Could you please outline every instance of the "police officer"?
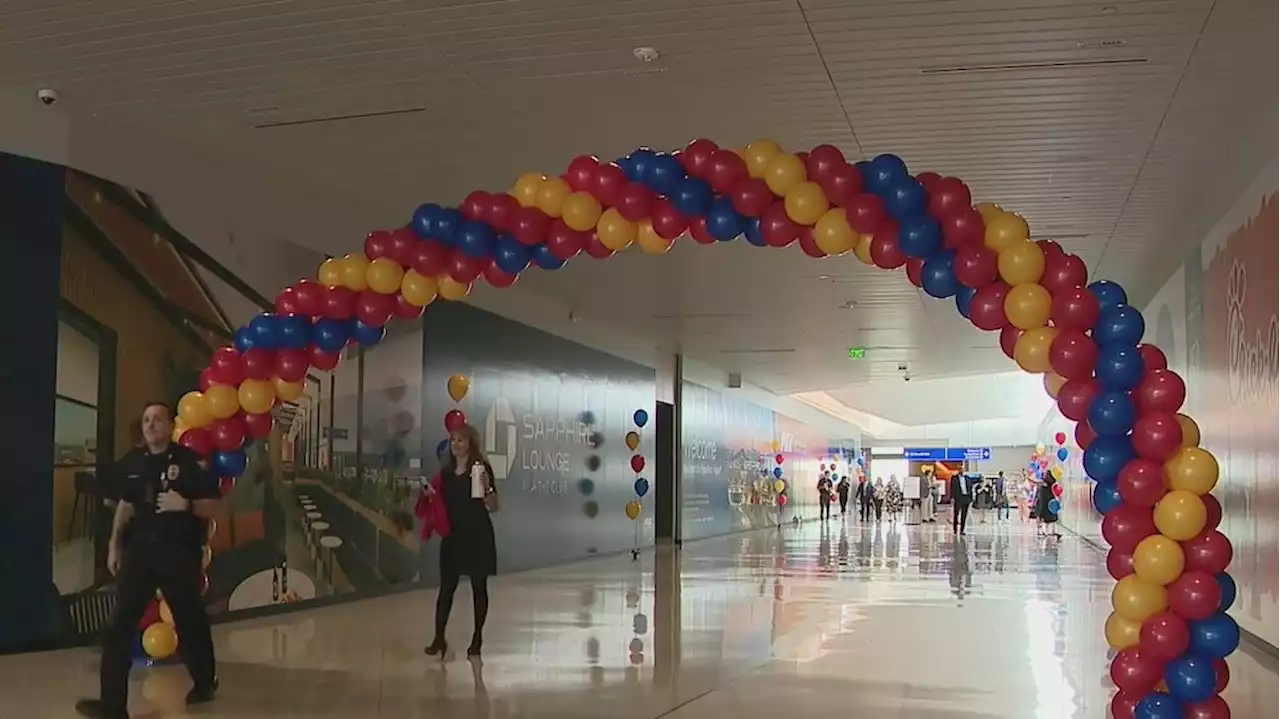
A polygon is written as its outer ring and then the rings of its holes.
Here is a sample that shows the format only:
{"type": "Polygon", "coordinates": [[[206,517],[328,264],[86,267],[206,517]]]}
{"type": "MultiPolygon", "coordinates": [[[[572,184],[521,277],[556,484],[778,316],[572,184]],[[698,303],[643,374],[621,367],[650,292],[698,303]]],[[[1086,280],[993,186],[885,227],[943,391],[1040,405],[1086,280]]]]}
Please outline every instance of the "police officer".
{"type": "Polygon", "coordinates": [[[144,445],[129,451],[119,464],[121,491],[114,518],[107,560],[108,569],[117,577],[117,605],[105,639],[101,663],[100,698],[80,700],[75,707],[80,715],[96,719],[128,719],[127,707],[128,678],[138,624],[159,589],[173,614],[181,654],[195,685],[186,698],[188,704],[211,702],[216,688],[215,662],[209,620],[201,599],[202,549],[206,536],[206,522],[217,514],[221,498],[217,481],[201,464],[199,456],[187,448],[171,443],[173,416],[168,405],[156,402],[145,405],[140,422],[144,445]]]}

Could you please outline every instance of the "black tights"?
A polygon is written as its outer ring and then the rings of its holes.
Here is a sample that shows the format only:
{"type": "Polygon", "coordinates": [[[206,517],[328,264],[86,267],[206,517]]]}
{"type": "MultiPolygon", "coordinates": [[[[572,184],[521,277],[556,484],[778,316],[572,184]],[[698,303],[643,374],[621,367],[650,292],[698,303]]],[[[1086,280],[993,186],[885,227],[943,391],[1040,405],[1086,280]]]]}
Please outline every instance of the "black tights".
{"type": "MultiPolygon", "coordinates": [[[[460,582],[459,574],[442,574],[441,583],[436,605],[435,626],[435,637],[437,643],[443,641],[450,614],[452,609],[454,596],[460,582]]],[[[472,589],[475,626],[473,634],[473,643],[479,644],[488,612],[489,602],[487,587],[488,576],[471,576],[470,581],[472,589]]]]}

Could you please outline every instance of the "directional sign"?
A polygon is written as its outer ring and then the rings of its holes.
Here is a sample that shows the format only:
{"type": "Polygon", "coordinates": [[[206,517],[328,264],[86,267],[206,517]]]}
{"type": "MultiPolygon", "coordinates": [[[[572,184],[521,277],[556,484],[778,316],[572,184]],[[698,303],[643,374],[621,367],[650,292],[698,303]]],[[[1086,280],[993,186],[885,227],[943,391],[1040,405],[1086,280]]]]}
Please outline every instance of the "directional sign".
{"type": "Polygon", "coordinates": [[[904,448],[904,459],[919,461],[975,461],[991,459],[991,447],[950,447],[948,448],[904,448]]]}

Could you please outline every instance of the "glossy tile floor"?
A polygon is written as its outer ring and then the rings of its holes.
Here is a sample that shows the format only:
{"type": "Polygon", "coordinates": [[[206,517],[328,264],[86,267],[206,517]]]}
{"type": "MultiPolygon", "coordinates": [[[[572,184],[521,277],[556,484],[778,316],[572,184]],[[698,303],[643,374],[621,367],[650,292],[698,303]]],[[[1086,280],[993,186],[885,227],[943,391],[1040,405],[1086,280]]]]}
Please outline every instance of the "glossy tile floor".
{"type": "MultiPolygon", "coordinates": [[[[1037,538],[1027,525],[994,523],[973,527],[968,538],[956,543],[944,526],[858,525],[852,519],[691,543],[680,553],[599,559],[495,579],[483,664],[452,655],[443,662],[423,656],[435,593],[427,591],[216,627],[223,690],[217,703],[191,715],[248,719],[272,717],[501,717],[717,719],[721,717],[1032,718],[1106,717],[1109,698],[1106,648],[1101,635],[1111,583],[1098,552],[1069,535],[1057,542],[1037,538]]],[[[0,658],[0,717],[70,718],[72,698],[96,690],[96,656],[90,649],[0,658]]],[[[1241,651],[1232,657],[1229,697],[1236,717],[1277,716],[1277,676],[1241,651]]],[[[134,672],[133,716],[156,719],[184,716],[185,671],[180,667],[134,672]]],[[[464,584],[450,632],[460,655],[470,632],[470,604],[464,584]]]]}

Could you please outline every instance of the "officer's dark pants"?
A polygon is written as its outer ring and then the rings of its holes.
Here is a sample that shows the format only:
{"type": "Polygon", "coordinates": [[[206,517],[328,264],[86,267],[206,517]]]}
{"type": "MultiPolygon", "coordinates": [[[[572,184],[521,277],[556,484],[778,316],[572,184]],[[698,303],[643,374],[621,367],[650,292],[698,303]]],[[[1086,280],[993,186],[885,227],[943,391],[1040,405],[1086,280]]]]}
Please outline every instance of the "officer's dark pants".
{"type": "Polygon", "coordinates": [[[199,551],[135,538],[126,549],[117,585],[118,598],[115,612],[104,643],[100,673],[101,699],[112,709],[123,709],[127,703],[128,678],[132,662],[132,649],[139,632],[138,626],[157,590],[161,591],[172,613],[179,641],[179,652],[197,688],[212,689],[216,671],[209,619],[200,597],[201,572],[201,555],[199,551]]]}

